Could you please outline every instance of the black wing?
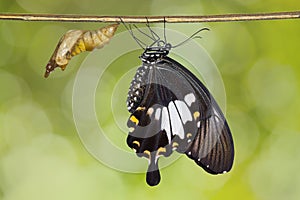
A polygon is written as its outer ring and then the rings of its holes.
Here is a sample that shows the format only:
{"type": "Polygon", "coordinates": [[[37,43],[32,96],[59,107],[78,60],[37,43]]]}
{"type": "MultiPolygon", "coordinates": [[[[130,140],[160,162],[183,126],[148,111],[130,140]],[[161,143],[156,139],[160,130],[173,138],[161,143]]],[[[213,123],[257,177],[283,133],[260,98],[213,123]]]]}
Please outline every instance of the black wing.
{"type": "Polygon", "coordinates": [[[199,109],[200,114],[198,128],[197,133],[189,147],[186,151],[187,156],[192,159],[206,171],[212,174],[216,174],[225,173],[231,170],[234,158],[234,146],[232,137],[231,132],[228,125],[226,120],[221,110],[217,104],[213,97],[205,86],[201,83],[199,79],[195,77],[192,73],[185,68],[179,63],[175,61],[170,58],[165,58],[166,61],[173,64],[174,68],[188,80],[195,89],[195,93],[200,102],[199,109]]]}
{"type": "Polygon", "coordinates": [[[152,65],[143,64],[139,69],[132,83],[128,96],[128,108],[132,114],[128,122],[128,126],[130,131],[127,140],[128,145],[135,150],[138,156],[146,157],[149,161],[149,165],[147,175],[147,183],[150,185],[155,185],[159,183],[160,177],[157,163],[159,156],[168,156],[175,150],[181,153],[185,153],[208,172],[214,174],[222,173],[231,169],[233,161],[234,151],[232,137],[226,121],[220,109],[211,95],[204,85],[190,72],[179,63],[168,57],[165,57],[158,62],[152,65]]]}

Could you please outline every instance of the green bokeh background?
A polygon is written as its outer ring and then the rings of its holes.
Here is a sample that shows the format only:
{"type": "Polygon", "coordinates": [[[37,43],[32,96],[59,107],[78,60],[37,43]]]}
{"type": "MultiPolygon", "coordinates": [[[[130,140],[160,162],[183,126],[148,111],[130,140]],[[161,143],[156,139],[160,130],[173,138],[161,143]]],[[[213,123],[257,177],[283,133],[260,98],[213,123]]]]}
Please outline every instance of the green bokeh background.
{"type": "MultiPolygon", "coordinates": [[[[298,145],[300,138],[300,103],[299,99],[300,61],[299,52],[300,34],[300,20],[283,20],[279,21],[238,22],[199,24],[167,24],[168,28],[176,30],[188,35],[205,26],[212,30],[201,40],[197,40],[208,52],[218,67],[223,79],[227,96],[226,115],[232,130],[236,148],[236,158],[232,171],[226,175],[214,176],[209,175],[184,156],[168,167],[161,170],[162,180],[158,187],[151,188],[145,184],[145,175],[120,172],[103,165],[87,152],[78,136],[73,119],[72,108],[72,89],[76,73],[87,53],[75,57],[64,72],[57,70],[47,79],[43,78],[44,68],[50,57],[59,38],[69,29],[94,29],[104,25],[93,23],[27,22],[17,21],[0,21],[0,199],[11,200],[29,199],[61,200],[135,199],[258,199],[300,199],[300,149],[298,145]]],[[[81,0],[48,1],[28,0],[7,1],[1,0],[0,5],[0,12],[83,14],[96,15],[189,15],[291,11],[300,7],[300,2],[296,0],[281,1],[277,0],[235,0],[227,1],[207,0],[201,1],[157,0],[147,1],[129,0],[125,1],[81,0]]],[[[112,133],[112,140],[122,148],[127,148],[125,143],[126,135],[116,127],[113,117],[109,115],[111,107],[104,108],[98,103],[95,108],[102,109],[98,116],[103,126],[112,133]]],[[[122,62],[133,63],[133,67],[139,63],[136,55],[121,56],[117,64],[121,66],[108,71],[104,87],[106,91],[112,90],[117,81],[127,71],[121,70],[122,62]]],[[[112,98],[104,92],[95,97],[109,103],[112,98]]],[[[120,105],[126,97],[119,97],[120,105]]],[[[125,31],[122,26],[118,31],[125,31]]]]}

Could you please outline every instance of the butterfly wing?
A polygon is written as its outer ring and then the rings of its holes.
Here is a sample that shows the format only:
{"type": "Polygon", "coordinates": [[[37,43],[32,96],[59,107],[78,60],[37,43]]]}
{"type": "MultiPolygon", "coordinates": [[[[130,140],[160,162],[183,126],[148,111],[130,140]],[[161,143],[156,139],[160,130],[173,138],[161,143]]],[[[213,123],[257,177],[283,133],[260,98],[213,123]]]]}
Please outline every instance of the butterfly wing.
{"type": "Polygon", "coordinates": [[[206,171],[212,174],[218,174],[227,172],[231,170],[234,158],[234,146],[232,137],[231,132],[228,125],[226,120],[221,110],[212,96],[205,86],[201,83],[199,79],[195,77],[192,73],[185,68],[179,63],[175,61],[170,58],[165,58],[166,61],[172,64],[178,73],[182,74],[185,78],[195,89],[195,94],[200,102],[199,109],[199,113],[200,113],[197,124],[198,129],[192,143],[188,147],[186,151],[187,156],[194,160],[194,161],[206,171]]]}
{"type": "Polygon", "coordinates": [[[137,155],[148,159],[149,163],[146,180],[149,185],[157,185],[160,180],[158,165],[157,163],[160,156],[169,156],[175,150],[181,153],[185,153],[204,169],[210,173],[216,174],[230,169],[233,161],[233,144],[229,128],[223,115],[219,108],[210,94],[203,84],[190,72],[180,64],[167,56],[154,64],[150,65],[144,63],[138,70],[133,80],[127,98],[128,110],[132,113],[128,121],[128,125],[130,132],[127,139],[127,144],[136,151],[137,155]]]}
{"type": "Polygon", "coordinates": [[[178,76],[177,72],[162,64],[155,65],[151,66],[144,64],[138,70],[132,82],[128,95],[128,110],[132,113],[127,124],[130,132],[127,138],[127,142],[128,146],[135,150],[138,156],[147,158],[149,162],[147,173],[147,183],[152,186],[159,184],[160,178],[158,163],[159,156],[169,156],[175,149],[184,154],[187,146],[179,145],[182,140],[188,140],[185,136],[184,132],[191,132],[196,130],[196,123],[191,114],[188,106],[183,101],[186,92],[192,93],[193,89],[187,81],[183,81],[178,85],[178,78],[183,78],[178,76]]]}

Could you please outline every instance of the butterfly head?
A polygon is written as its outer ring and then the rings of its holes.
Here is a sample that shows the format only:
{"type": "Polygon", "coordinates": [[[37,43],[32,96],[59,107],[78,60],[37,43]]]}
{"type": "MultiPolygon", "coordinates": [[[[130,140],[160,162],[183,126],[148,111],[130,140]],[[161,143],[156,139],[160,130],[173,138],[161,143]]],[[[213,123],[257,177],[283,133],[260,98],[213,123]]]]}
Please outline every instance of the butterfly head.
{"type": "Polygon", "coordinates": [[[148,47],[146,47],[144,51],[140,57],[143,63],[150,64],[155,64],[159,59],[164,57],[167,56],[172,48],[172,46],[170,43],[166,43],[166,42],[162,40],[159,40],[152,45],[148,47]]]}

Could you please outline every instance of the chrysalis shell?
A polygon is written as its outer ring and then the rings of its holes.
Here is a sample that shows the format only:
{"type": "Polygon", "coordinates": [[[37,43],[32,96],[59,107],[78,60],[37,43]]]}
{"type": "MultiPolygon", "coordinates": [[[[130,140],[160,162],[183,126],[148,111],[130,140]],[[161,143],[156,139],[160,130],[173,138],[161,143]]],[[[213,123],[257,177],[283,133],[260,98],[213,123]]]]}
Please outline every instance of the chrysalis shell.
{"type": "Polygon", "coordinates": [[[54,52],[46,66],[46,71],[43,77],[47,78],[52,71],[59,66],[63,70],[65,69],[70,59],[80,53],[86,51],[91,51],[97,48],[101,48],[110,41],[117,29],[118,24],[113,24],[93,31],[83,30],[72,30],[68,31],[65,35],[63,35],[58,43],[54,52]]]}

